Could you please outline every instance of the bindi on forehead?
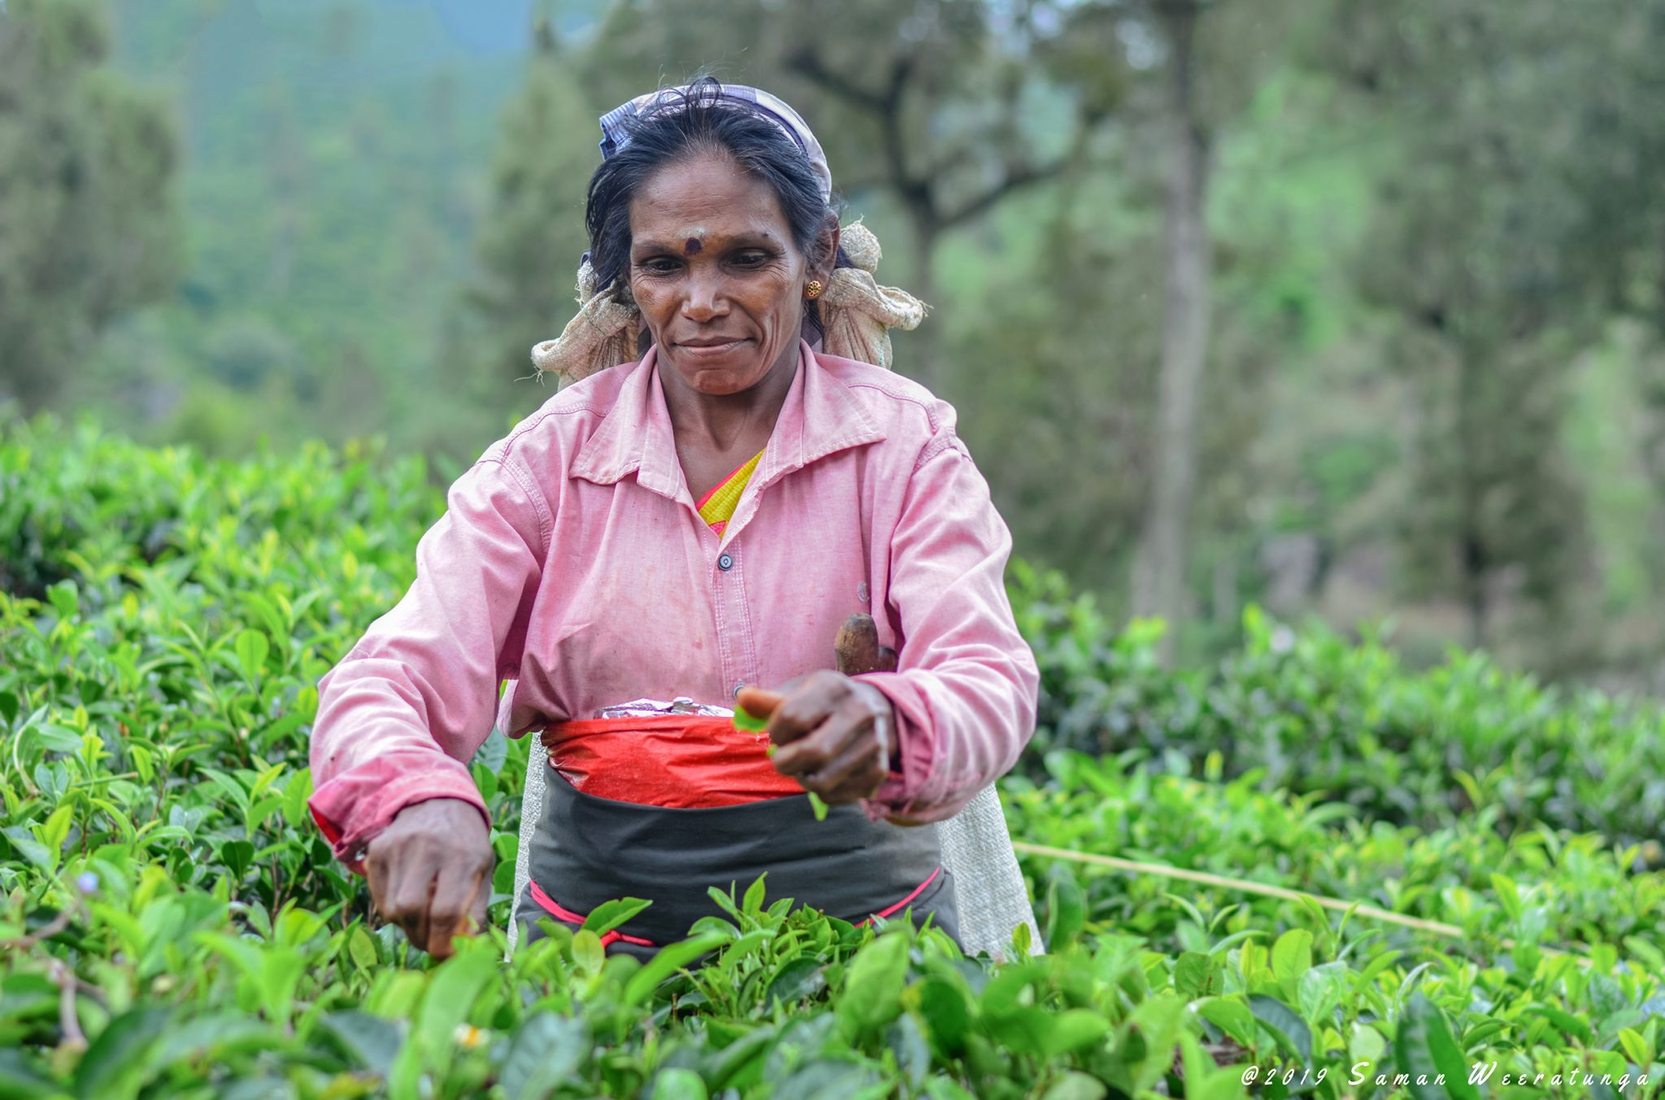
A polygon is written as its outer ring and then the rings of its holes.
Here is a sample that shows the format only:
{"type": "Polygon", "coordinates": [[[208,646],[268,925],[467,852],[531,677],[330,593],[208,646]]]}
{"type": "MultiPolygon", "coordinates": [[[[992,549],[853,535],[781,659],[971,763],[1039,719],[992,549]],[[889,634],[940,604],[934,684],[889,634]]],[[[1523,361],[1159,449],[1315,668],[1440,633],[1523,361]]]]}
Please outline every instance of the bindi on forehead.
{"type": "Polygon", "coordinates": [[[720,252],[739,247],[763,247],[778,251],[786,249],[788,238],[777,227],[751,222],[732,224],[721,222],[714,224],[684,222],[654,225],[651,218],[639,219],[636,228],[641,231],[633,236],[632,252],[638,256],[652,253],[680,255],[690,260],[708,250],[720,252]]]}

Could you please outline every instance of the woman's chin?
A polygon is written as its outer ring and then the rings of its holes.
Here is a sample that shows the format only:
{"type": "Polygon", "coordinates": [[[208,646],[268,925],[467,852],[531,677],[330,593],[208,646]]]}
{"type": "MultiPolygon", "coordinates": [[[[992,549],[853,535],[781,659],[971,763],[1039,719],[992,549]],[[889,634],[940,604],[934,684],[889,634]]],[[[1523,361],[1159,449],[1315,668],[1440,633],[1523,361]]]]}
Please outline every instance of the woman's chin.
{"type": "Polygon", "coordinates": [[[767,373],[749,356],[735,355],[727,362],[674,362],[681,377],[689,388],[701,393],[714,396],[723,396],[745,391],[760,382],[767,373]]]}

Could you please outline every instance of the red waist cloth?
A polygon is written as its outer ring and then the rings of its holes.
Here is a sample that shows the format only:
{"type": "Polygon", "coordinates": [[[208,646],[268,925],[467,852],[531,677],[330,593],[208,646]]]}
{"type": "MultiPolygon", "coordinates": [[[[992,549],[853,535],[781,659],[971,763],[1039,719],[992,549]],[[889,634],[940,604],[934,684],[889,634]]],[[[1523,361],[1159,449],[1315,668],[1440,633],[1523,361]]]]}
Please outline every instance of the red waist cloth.
{"type": "Polygon", "coordinates": [[[666,715],[568,721],[546,727],[541,738],[554,768],[576,789],[598,798],[669,808],[704,808],[735,805],[805,793],[798,781],[777,772],[767,755],[767,736],[736,729],[729,718],[686,715],[666,715]]]}

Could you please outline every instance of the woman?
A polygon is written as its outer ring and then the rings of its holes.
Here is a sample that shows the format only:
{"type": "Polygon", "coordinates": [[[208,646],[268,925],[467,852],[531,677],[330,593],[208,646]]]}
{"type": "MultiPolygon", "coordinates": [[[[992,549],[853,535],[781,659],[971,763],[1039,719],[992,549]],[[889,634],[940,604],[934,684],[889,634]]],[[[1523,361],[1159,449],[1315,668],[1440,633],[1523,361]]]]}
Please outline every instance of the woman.
{"type": "Polygon", "coordinates": [[[349,866],[367,873],[376,908],[432,953],[449,954],[451,935],[483,921],[492,868],[485,808],[465,765],[497,721],[515,736],[538,727],[548,754],[541,819],[528,821],[515,920],[530,933],[539,918],[576,922],[601,901],[630,894],[654,903],[609,937],[609,948],[647,956],[714,909],[707,887],[745,886],[765,871],[767,891],[856,921],[911,910],[955,935],[956,897],[936,827],[1011,767],[1032,732],[1038,675],[1002,587],[1010,537],[955,429],[951,407],[889,371],[884,325],[918,323],[919,303],[870,279],[878,248],[859,225],[840,232],[822,149],[795,111],[763,92],[709,81],[644,96],[603,117],[603,161],[590,182],[581,311],[560,338],[537,346],[533,359],[573,382],[495,445],[450,489],[447,514],[420,540],[416,583],[322,681],[312,745],[314,817],[349,866]],[[765,738],[735,730],[725,710],[736,702],[768,718],[765,738]],[[831,807],[818,821],[806,790],[831,807]]]}

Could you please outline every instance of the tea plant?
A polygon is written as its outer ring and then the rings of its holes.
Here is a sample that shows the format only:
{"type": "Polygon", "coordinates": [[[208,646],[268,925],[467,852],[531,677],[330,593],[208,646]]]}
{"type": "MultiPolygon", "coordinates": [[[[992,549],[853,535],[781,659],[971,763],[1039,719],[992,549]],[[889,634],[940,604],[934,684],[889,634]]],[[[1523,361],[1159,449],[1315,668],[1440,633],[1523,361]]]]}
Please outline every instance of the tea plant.
{"type": "Polygon", "coordinates": [[[599,938],[629,905],[599,908],[581,931],[559,926],[504,960],[526,743],[491,737],[472,769],[494,817],[493,927],[437,964],[374,917],[363,882],[340,868],[307,816],[306,747],[319,678],[409,583],[416,539],[444,504],[422,465],[361,447],[221,463],[45,421],[0,429],[0,1058],[0,1097],[886,1097],[984,1097],[1648,1095],[1665,1076],[1663,882],[1645,837],[1659,750],[1656,711],[1555,694],[1466,657],[1421,677],[1402,673],[1379,650],[1248,620],[1244,650],[1214,671],[1158,673],[1143,626],[1117,636],[1049,580],[1016,567],[1013,599],[1046,677],[1042,732],[1004,794],[1017,840],[1186,868],[1368,904],[1458,929],[1459,937],[1332,912],[1314,904],[1024,854],[1051,953],[1010,964],[967,958],[942,934],[895,921],[863,929],[771,899],[764,878],[648,963],[606,954],[599,938]],[[1593,760],[1575,774],[1534,771],[1571,760],[1575,745],[1593,760]]]}
{"type": "Polygon", "coordinates": [[[1042,669],[1040,730],[1026,770],[1040,780],[1045,749],[1073,748],[1097,754],[1144,750],[1154,768],[1197,776],[1212,757],[1226,777],[1253,773],[1263,790],[1285,788],[1352,805],[1367,817],[1433,830],[1491,806],[1503,831],[1542,825],[1643,845],[1640,854],[1651,866],[1665,866],[1665,705],[1620,700],[1594,691],[1568,692],[1504,672],[1482,653],[1453,652],[1444,665],[1421,673],[1406,672],[1393,652],[1371,636],[1354,645],[1316,626],[1295,634],[1251,607],[1244,616],[1243,645],[1214,668],[1168,672],[1156,665],[1154,645],[1162,625],[1141,621],[1119,635],[1103,620],[1090,597],[1072,595],[1059,577],[1014,561],[1011,577],[1014,608],[1042,669]]]}

